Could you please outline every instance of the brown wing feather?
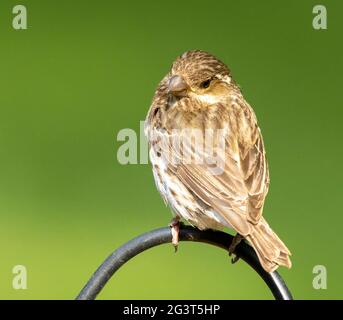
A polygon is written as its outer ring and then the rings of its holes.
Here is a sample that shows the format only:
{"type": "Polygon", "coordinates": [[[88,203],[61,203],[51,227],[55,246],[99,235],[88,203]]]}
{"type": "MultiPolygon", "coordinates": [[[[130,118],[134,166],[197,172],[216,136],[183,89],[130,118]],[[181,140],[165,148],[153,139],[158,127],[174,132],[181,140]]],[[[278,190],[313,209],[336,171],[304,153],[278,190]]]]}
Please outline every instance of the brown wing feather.
{"type": "MultiPolygon", "coordinates": [[[[248,136],[245,138],[239,135],[234,136],[229,134],[226,138],[225,159],[225,165],[224,170],[220,175],[215,175],[209,169],[207,164],[186,164],[181,161],[177,166],[171,166],[171,169],[184,185],[199,199],[214,209],[238,232],[244,236],[250,233],[251,223],[254,224],[258,223],[261,217],[265,197],[268,191],[269,179],[268,168],[261,133],[255,122],[255,117],[251,108],[244,100],[240,100],[239,103],[241,108],[250,115],[249,124],[250,129],[244,131],[248,136]]],[[[195,152],[194,147],[187,152],[195,152]]]]}

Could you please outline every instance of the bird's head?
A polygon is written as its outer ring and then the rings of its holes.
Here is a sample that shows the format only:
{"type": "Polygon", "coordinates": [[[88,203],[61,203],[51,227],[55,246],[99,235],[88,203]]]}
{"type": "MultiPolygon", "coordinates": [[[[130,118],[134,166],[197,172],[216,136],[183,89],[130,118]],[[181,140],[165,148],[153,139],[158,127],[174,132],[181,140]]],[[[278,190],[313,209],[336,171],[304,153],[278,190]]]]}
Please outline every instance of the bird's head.
{"type": "Polygon", "coordinates": [[[227,91],[231,83],[230,71],[226,65],[214,56],[206,52],[198,50],[186,52],[176,59],[172,66],[171,70],[166,79],[167,90],[167,94],[172,97],[171,101],[177,101],[183,98],[196,99],[205,104],[212,104],[219,101],[227,91]]]}

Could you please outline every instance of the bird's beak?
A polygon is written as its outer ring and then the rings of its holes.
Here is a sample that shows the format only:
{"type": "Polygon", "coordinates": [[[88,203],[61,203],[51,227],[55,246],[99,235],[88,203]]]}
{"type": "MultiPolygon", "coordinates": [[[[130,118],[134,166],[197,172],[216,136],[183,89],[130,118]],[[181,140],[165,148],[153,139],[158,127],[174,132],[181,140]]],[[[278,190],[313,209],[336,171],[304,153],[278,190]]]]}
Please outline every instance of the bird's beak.
{"type": "Polygon", "coordinates": [[[187,95],[187,92],[188,86],[184,79],[180,76],[178,75],[174,75],[176,76],[171,77],[168,84],[168,93],[170,93],[177,97],[183,97],[187,95]]]}

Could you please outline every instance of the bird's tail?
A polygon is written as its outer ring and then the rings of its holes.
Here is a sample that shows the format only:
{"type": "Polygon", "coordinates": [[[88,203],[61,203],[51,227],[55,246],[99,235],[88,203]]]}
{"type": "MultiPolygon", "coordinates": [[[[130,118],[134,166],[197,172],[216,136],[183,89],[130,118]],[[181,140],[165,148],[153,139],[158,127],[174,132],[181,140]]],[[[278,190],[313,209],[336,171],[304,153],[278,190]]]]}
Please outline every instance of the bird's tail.
{"type": "Polygon", "coordinates": [[[251,244],[255,250],[258,256],[260,262],[263,268],[268,272],[272,272],[280,266],[285,266],[291,268],[292,263],[289,257],[291,254],[287,247],[285,245],[273,231],[269,226],[267,222],[262,218],[259,223],[253,226],[252,231],[246,238],[251,244]]]}

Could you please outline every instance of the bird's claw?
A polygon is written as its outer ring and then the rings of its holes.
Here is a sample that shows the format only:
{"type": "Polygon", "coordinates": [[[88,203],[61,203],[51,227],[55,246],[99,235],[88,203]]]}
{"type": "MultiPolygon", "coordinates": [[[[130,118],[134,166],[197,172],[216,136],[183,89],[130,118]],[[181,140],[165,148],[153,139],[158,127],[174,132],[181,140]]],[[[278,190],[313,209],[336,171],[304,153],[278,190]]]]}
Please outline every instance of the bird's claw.
{"type": "Polygon", "coordinates": [[[234,264],[241,258],[239,256],[235,255],[236,256],[232,258],[231,261],[232,264],[234,264]]]}
{"type": "MultiPolygon", "coordinates": [[[[230,245],[228,250],[229,252],[229,256],[233,256],[232,255],[234,252],[239,243],[245,238],[239,234],[236,234],[236,235],[233,239],[231,244],[230,245]]],[[[240,259],[238,255],[236,253],[235,256],[231,259],[231,263],[234,264],[240,259]]]]}
{"type": "Polygon", "coordinates": [[[178,249],[179,239],[180,225],[179,218],[175,218],[170,222],[169,227],[171,228],[172,238],[172,244],[174,247],[175,253],[176,253],[178,249]]]}

